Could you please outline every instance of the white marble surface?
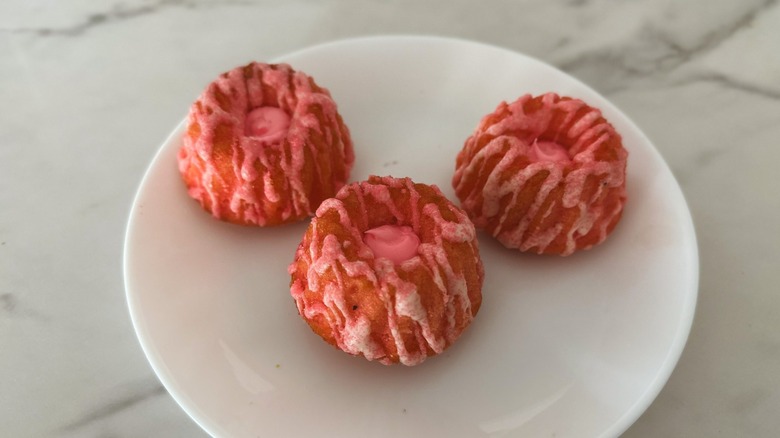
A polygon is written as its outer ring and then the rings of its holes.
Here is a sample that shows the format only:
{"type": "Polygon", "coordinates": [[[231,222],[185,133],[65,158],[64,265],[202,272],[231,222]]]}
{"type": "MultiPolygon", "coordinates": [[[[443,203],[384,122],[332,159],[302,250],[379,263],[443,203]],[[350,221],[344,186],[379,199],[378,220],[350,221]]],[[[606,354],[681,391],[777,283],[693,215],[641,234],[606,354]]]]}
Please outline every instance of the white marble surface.
{"type": "Polygon", "coordinates": [[[253,59],[264,60],[323,41],[374,34],[427,34],[462,37],[515,49],[557,66],[596,88],[626,112],[652,139],[675,173],[687,198],[697,229],[701,259],[700,297],[690,339],[674,374],[653,405],[623,436],[630,437],[691,436],[776,436],[780,427],[780,268],[780,175],[780,4],[776,1],[497,1],[475,2],[460,0],[363,2],[354,0],[88,1],[9,0],[0,4],[0,371],[0,435],[11,437],[192,437],[205,436],[165,392],[145,360],[132,329],[125,304],[121,264],[125,222],[138,183],[153,154],[204,85],[222,71],[253,59]]]}

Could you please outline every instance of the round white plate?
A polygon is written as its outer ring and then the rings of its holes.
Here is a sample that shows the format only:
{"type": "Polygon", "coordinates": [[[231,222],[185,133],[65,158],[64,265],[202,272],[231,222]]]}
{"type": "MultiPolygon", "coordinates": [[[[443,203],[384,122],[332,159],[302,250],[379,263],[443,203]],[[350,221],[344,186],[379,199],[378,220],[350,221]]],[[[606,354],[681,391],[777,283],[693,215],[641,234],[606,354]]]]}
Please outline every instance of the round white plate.
{"type": "Polygon", "coordinates": [[[479,238],[486,271],[483,305],[472,326],[451,349],[417,367],[385,366],[349,356],[322,342],[298,315],[289,293],[287,268],[307,223],[260,230],[215,221],[188,197],[177,170],[176,154],[184,125],[179,126],[161,148],[143,179],[129,219],[125,248],[125,281],[130,312],[141,344],[159,379],[185,411],[210,434],[220,437],[338,436],[343,437],[590,437],[619,435],[642,414],[666,382],[684,347],[694,313],[698,279],[698,253],[691,218],[678,184],[652,144],[622,112],[593,90],[555,68],[515,52],[472,42],[442,38],[393,36],[348,40],[313,47],[278,59],[314,76],[320,85],[329,88],[354,136],[356,163],[351,180],[362,180],[373,174],[412,177],[415,181],[437,184],[450,199],[456,200],[450,184],[456,154],[481,117],[502,101],[549,91],[580,98],[601,110],[622,135],[629,153],[627,206],[622,222],[603,246],[566,258],[525,255],[504,249],[483,233],[479,238]]]}

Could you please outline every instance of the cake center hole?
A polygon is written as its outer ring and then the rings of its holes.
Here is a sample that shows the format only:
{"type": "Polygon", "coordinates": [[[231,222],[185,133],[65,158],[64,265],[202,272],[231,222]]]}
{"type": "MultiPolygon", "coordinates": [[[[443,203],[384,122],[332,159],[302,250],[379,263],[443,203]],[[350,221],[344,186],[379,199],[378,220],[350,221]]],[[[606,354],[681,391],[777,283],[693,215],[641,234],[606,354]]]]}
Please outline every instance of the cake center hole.
{"type": "Polygon", "coordinates": [[[398,264],[417,255],[417,251],[420,243],[420,239],[410,226],[384,225],[364,231],[364,241],[373,252],[376,257],[381,257],[386,258],[398,264]]]}
{"type": "Polygon", "coordinates": [[[271,142],[279,141],[285,137],[290,124],[290,118],[285,111],[275,107],[266,106],[255,108],[247,114],[245,125],[245,135],[254,137],[262,141],[271,142]]]}
{"type": "Polygon", "coordinates": [[[533,162],[545,161],[550,162],[562,162],[564,163],[572,161],[565,147],[557,143],[548,141],[543,141],[535,140],[530,149],[530,156],[533,162]]]}

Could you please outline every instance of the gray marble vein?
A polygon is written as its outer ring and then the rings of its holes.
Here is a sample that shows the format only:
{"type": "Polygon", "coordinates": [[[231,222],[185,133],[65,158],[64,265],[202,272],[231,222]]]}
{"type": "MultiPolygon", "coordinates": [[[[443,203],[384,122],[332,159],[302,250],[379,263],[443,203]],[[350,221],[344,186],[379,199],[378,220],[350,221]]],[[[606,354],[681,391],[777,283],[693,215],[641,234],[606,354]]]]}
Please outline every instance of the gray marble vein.
{"type": "Polygon", "coordinates": [[[167,393],[164,387],[155,380],[149,380],[141,383],[134,384],[131,390],[127,391],[114,400],[107,400],[102,402],[99,407],[85,413],[72,422],[63,426],[59,432],[68,433],[73,432],[86,427],[96,422],[106,419],[119,413],[127,410],[154,397],[159,397],[167,393]]]}
{"type": "Polygon", "coordinates": [[[0,306],[4,312],[11,314],[15,311],[17,305],[17,301],[15,296],[11,293],[2,293],[0,296],[0,306]]]}
{"type": "Polygon", "coordinates": [[[91,13],[81,21],[71,26],[65,27],[21,28],[0,28],[0,30],[14,34],[25,34],[43,37],[52,36],[78,36],[93,29],[93,28],[157,13],[167,8],[178,7],[192,9],[203,7],[241,4],[246,5],[251,3],[239,0],[224,0],[217,3],[194,0],[155,0],[153,3],[129,6],[119,4],[104,12],[91,13]]]}
{"type": "Polygon", "coordinates": [[[668,57],[664,57],[658,64],[660,73],[673,69],[684,63],[688,62],[703,54],[714,50],[736,34],[751,26],[758,16],[778,4],[778,0],[766,0],[745,10],[739,15],[735,15],[730,22],[722,23],[718,26],[709,30],[699,41],[692,45],[688,46],[681,44],[672,33],[661,31],[652,27],[648,29],[652,37],[668,48],[671,53],[668,57]]]}
{"type": "MultiPolygon", "coordinates": [[[[617,92],[631,86],[636,86],[636,82],[644,83],[649,78],[662,81],[674,71],[719,48],[722,44],[741,32],[750,28],[760,15],[777,6],[777,0],[766,0],[759,3],[744,2],[740,11],[727,17],[729,21],[715,25],[703,24],[692,40],[680,38],[680,27],[694,24],[689,21],[696,17],[678,18],[679,10],[684,8],[683,4],[669,4],[662,12],[651,15],[631,34],[629,39],[589,50],[578,51],[555,60],[555,64],[560,68],[585,79],[607,94],[617,92]]],[[[699,79],[713,80],[717,78],[730,86],[748,91],[752,88],[749,84],[733,82],[729,83],[724,76],[715,74],[702,74],[699,79]]]]}
{"type": "MultiPolygon", "coordinates": [[[[683,79],[669,81],[669,86],[684,86],[698,82],[708,82],[717,84],[730,89],[737,90],[754,95],[759,98],[772,99],[776,100],[780,99],[780,89],[751,82],[744,81],[719,72],[703,72],[684,75],[683,79]]],[[[780,85],[780,79],[778,79],[778,85],[780,85]]]]}
{"type": "Polygon", "coordinates": [[[24,305],[16,294],[12,292],[7,292],[0,294],[0,319],[5,318],[8,320],[25,321],[30,321],[38,323],[47,323],[51,321],[51,318],[40,312],[34,309],[24,305]]]}

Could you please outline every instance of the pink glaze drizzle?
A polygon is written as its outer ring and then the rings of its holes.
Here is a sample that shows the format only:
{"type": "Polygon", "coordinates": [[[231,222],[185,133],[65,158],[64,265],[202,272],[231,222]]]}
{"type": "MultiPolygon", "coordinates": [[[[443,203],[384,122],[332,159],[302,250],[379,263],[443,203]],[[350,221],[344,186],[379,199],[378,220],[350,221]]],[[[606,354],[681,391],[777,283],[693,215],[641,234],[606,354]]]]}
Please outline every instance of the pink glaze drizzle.
{"type": "MultiPolygon", "coordinates": [[[[345,184],[354,159],[350,135],[342,123],[335,103],[325,88],[316,89],[312,79],[303,73],[292,70],[289,65],[253,63],[225,73],[209,85],[189,111],[189,126],[199,125],[200,134],[195,138],[185,134],[179,154],[179,168],[183,175],[193,166],[201,176],[200,184],[190,187],[189,194],[203,205],[208,204],[214,217],[223,218],[226,208],[246,222],[263,226],[267,223],[270,214],[279,215],[284,220],[312,214],[317,205],[312,205],[302,178],[306,156],[316,157],[325,153],[331,156],[331,167],[344,166],[346,172],[334,172],[332,176],[336,190],[345,184]],[[276,107],[289,118],[289,126],[275,134],[264,136],[249,135],[256,127],[245,125],[255,123],[250,108],[270,107],[276,107]],[[230,129],[232,172],[237,182],[231,187],[212,158],[217,129],[230,129]],[[314,135],[321,136],[330,150],[322,151],[310,139],[314,135]],[[217,187],[230,189],[227,207],[221,202],[217,187]],[[273,178],[272,170],[279,168],[284,179],[273,178]],[[229,108],[221,104],[220,99],[229,101],[229,108]],[[267,170],[258,173],[257,163],[267,170]],[[256,185],[262,186],[261,195],[257,194],[256,185]]],[[[320,175],[319,163],[315,161],[314,175],[320,175]]]]}
{"type": "Polygon", "coordinates": [[[598,222],[596,245],[606,239],[608,224],[621,213],[625,199],[625,169],[627,153],[621,148],[615,161],[596,160],[594,153],[611,137],[618,135],[610,124],[602,120],[600,111],[592,108],[571,125],[567,132],[557,134],[553,141],[538,141],[539,137],[548,129],[555,111],[563,112],[566,116],[561,126],[568,126],[587,105],[579,99],[559,100],[557,95],[550,93],[542,97],[543,107],[532,115],[525,115],[524,104],[534,98],[527,94],[511,104],[502,102],[494,113],[509,111],[511,115],[491,125],[488,116],[481,121],[476,134],[467,139],[464,151],[476,148],[481,132],[494,138],[475,153],[471,160],[457,167],[452,184],[477,227],[485,227],[490,219],[500,214],[498,225],[490,231],[505,246],[525,251],[535,248],[541,254],[561,233],[564,227],[560,224],[527,236],[528,227],[554,188],[562,186],[564,191],[562,202],[564,208],[576,208],[579,212],[578,219],[565,236],[565,249],[561,255],[569,255],[577,249],[577,239],[591,232],[598,222]],[[522,218],[518,226],[504,227],[511,208],[501,208],[502,198],[510,196],[509,206],[514,206],[524,184],[541,171],[549,172],[527,213],[522,218]],[[473,179],[491,160],[499,160],[482,187],[463,194],[467,181],[473,179]],[[596,175],[600,183],[595,194],[586,199],[582,195],[587,177],[596,175]],[[609,208],[605,203],[592,201],[603,199],[608,191],[618,191],[620,199],[609,208]],[[511,175],[507,168],[523,159],[531,160],[523,169],[511,175]],[[577,140],[567,151],[559,144],[563,135],[577,140]],[[517,138],[516,132],[528,132],[523,138],[517,138]],[[478,207],[481,198],[483,206],[478,207]]]}
{"type": "MultiPolygon", "coordinates": [[[[445,221],[437,204],[427,204],[420,208],[408,208],[417,205],[420,196],[411,180],[372,177],[369,181],[345,186],[335,198],[328,199],[319,207],[310,227],[313,232],[310,239],[303,241],[296,254],[296,261],[303,260],[308,267],[304,280],[296,276],[296,263],[290,264],[289,271],[293,278],[291,293],[295,300],[300,314],[309,320],[321,314],[328,322],[338,347],[348,353],[389,364],[388,351],[372,337],[369,321],[357,316],[347,308],[344,292],[347,288],[344,276],[366,279],[381,300],[387,313],[387,321],[401,364],[416,365],[428,358],[427,346],[437,355],[460,336],[461,332],[455,325],[455,314],[459,311],[470,322],[473,317],[472,304],[464,274],[453,267],[444,249],[444,242],[463,245],[471,251],[481,279],[482,267],[478,252],[474,226],[461,210],[448,202],[448,208],[457,218],[456,222],[445,221]],[[410,228],[416,236],[420,235],[421,217],[431,218],[435,224],[433,238],[421,239],[416,254],[399,265],[385,257],[374,257],[372,249],[364,243],[361,229],[365,229],[369,214],[364,207],[356,211],[348,211],[343,201],[350,195],[358,196],[359,205],[364,206],[367,200],[381,204],[397,214],[396,219],[410,228]],[[432,331],[428,313],[421,301],[418,286],[400,278],[399,272],[414,270],[421,267],[425,268],[437,286],[435,293],[444,295],[446,322],[443,336],[432,331]],[[337,212],[342,227],[351,233],[350,238],[341,242],[332,234],[320,235],[317,224],[321,217],[331,212],[337,212]],[[414,335],[419,347],[419,352],[411,352],[406,347],[399,329],[400,317],[407,317],[416,323],[414,335]],[[396,205],[388,193],[388,186],[403,189],[408,195],[408,205],[396,205]],[[350,261],[343,249],[354,244],[358,246],[358,258],[350,261]],[[321,280],[327,272],[334,272],[335,282],[321,280]],[[321,300],[305,293],[307,289],[322,296],[321,300]],[[412,214],[404,214],[409,209],[412,214]]],[[[437,194],[443,196],[434,185],[437,194]]]]}
{"type": "Polygon", "coordinates": [[[384,225],[367,230],[364,234],[364,241],[377,257],[384,257],[398,264],[416,255],[420,242],[419,238],[410,227],[406,226],[388,225],[384,225]]]}

